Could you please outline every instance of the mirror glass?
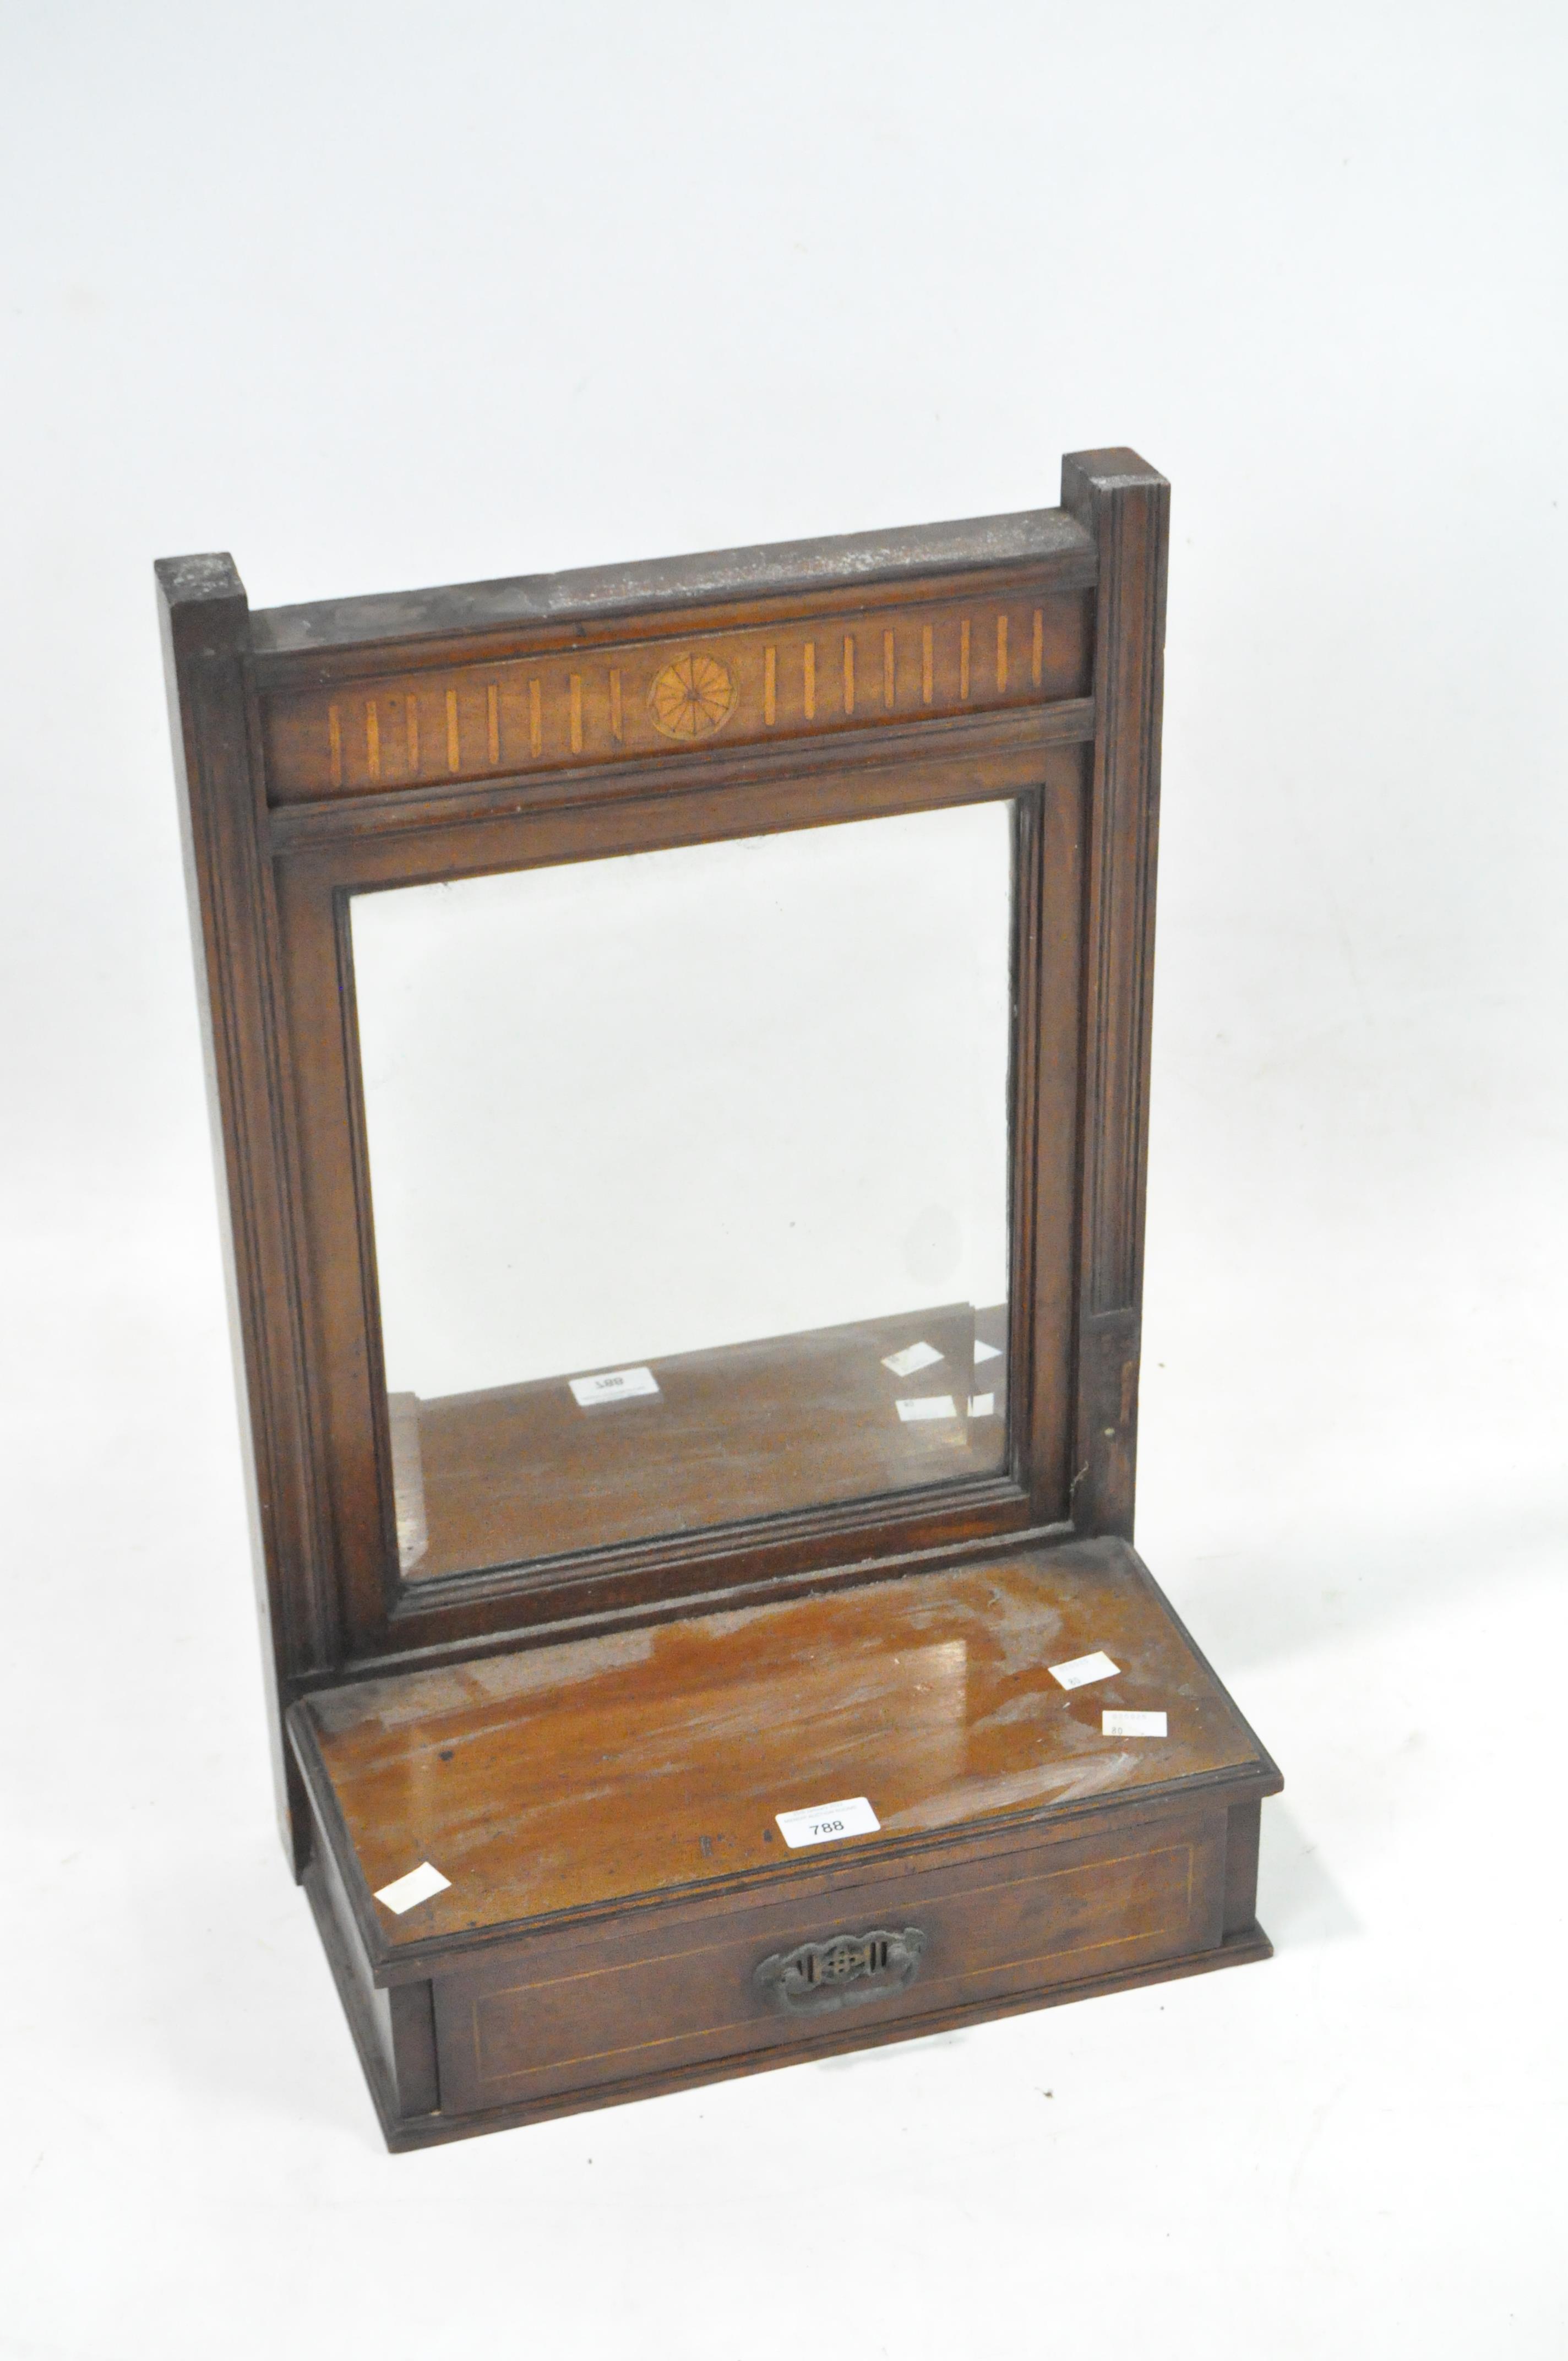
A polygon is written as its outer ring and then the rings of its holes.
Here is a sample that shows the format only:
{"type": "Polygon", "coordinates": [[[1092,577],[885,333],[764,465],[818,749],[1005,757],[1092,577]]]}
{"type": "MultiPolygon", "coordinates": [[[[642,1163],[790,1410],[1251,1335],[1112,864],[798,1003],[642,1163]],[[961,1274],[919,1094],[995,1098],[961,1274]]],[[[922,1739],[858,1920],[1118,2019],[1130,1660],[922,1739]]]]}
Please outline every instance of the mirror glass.
{"type": "Polygon", "coordinates": [[[1013,806],[992,803],[353,896],[352,939],[400,1568],[414,1582],[914,1488],[1001,1468],[1005,1461],[1013,806]]]}

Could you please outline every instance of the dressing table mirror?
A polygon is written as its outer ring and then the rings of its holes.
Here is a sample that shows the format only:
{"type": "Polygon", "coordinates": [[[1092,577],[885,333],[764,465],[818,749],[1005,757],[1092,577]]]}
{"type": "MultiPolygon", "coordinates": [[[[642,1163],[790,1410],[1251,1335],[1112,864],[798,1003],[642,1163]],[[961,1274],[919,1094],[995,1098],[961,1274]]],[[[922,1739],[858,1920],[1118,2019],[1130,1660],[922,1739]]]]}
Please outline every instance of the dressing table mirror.
{"type": "Polygon", "coordinates": [[[227,556],[158,566],[231,1282],[281,1818],[389,2145],[404,2148],[1268,1955],[1254,1913],[1259,1806],[1280,1777],[1132,1549],[1168,485],[1132,452],[1108,449],[1065,460],[1061,507],[953,524],[252,613],[227,556]]]}

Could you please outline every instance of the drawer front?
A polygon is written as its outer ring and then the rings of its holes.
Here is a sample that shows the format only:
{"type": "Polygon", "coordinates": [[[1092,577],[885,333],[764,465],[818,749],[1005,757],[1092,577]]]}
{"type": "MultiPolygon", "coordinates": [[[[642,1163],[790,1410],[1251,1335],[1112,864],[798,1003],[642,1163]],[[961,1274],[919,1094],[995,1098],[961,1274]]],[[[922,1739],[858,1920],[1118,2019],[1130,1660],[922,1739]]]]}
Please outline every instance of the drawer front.
{"type": "Polygon", "coordinates": [[[528,2102],[819,2037],[927,2015],[1124,1971],[1217,1946],[1223,1927],[1223,1813],[1010,1852],[877,1877],[861,1861],[838,1891],[671,1916],[590,1939],[535,1938],[488,1960],[484,1969],[435,1980],[442,2111],[455,2114],[528,2102]]]}

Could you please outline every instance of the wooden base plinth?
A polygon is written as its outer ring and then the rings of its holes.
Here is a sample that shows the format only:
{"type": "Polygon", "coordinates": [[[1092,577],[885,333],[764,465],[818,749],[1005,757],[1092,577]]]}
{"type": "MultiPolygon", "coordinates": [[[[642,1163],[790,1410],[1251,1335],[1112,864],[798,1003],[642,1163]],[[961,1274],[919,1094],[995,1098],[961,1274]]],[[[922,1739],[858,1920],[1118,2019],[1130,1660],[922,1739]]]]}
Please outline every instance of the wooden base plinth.
{"type": "Polygon", "coordinates": [[[1255,1914],[1258,1811],[1280,1778],[1126,1543],[1104,1540],[996,1554],[888,1582],[325,1692],[294,1708],[290,1730],[312,1805],[314,1849],[305,1882],[390,2147],[413,2147],[1268,1956],[1255,1914]],[[865,1795],[878,1831],[791,1851],[774,1815],[865,1795]],[[373,1895],[425,1861],[451,1883],[400,1916],[373,1895]],[[1164,1738],[1106,1734],[1105,1712],[1165,1712],[1164,1738]],[[1050,1669],[1098,1652],[1114,1672],[1066,1688],[1050,1669]]]}

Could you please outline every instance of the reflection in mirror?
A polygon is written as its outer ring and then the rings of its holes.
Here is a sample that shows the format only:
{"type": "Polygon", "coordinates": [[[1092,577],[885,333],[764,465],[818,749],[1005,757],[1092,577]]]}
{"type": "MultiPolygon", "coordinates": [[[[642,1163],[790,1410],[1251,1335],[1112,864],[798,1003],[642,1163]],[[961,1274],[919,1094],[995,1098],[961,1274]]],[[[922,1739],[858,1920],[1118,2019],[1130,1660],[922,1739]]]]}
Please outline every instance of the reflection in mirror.
{"type": "Polygon", "coordinates": [[[413,1581],[994,1473],[1005,1463],[1013,806],[994,803],[354,896],[352,934],[400,1562],[413,1581]]]}

